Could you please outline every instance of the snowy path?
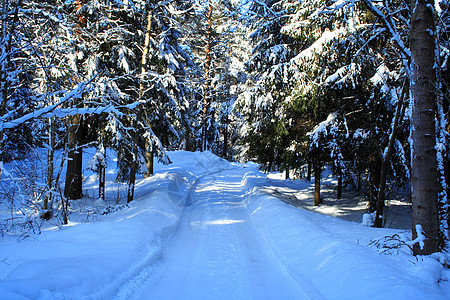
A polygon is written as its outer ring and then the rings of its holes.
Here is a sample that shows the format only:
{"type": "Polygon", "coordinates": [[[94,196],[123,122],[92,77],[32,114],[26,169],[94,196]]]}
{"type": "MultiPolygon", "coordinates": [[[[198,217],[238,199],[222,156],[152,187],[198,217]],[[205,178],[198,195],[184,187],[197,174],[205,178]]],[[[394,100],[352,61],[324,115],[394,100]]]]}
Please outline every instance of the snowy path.
{"type": "Polygon", "coordinates": [[[265,240],[260,238],[255,230],[245,207],[241,183],[242,176],[235,172],[226,171],[202,178],[198,183],[193,198],[193,205],[186,208],[177,230],[163,249],[160,261],[151,267],[149,280],[141,285],[131,298],[136,299],[281,299],[299,299],[318,298],[316,293],[309,291],[309,296],[289,274],[274,256],[265,240]]]}
{"type": "MultiPolygon", "coordinates": [[[[6,236],[0,240],[0,299],[14,300],[33,299],[90,299],[94,300],[175,299],[371,299],[449,299],[450,283],[450,271],[442,266],[443,261],[449,261],[447,254],[438,254],[428,257],[413,258],[407,246],[388,255],[380,255],[381,248],[367,246],[370,242],[397,235],[406,239],[407,233],[391,229],[376,229],[290,206],[263,190],[270,184],[275,189],[284,185],[284,181],[269,181],[266,174],[260,173],[256,164],[231,164],[209,153],[171,152],[174,165],[160,166],[154,176],[140,180],[136,187],[136,199],[127,206],[105,215],[97,214],[91,222],[77,221],[65,226],[48,228],[40,234],[18,241],[17,236],[6,236]]],[[[300,191],[305,189],[305,182],[294,182],[300,191]]],[[[111,183],[116,173],[111,171],[111,183]]]]}

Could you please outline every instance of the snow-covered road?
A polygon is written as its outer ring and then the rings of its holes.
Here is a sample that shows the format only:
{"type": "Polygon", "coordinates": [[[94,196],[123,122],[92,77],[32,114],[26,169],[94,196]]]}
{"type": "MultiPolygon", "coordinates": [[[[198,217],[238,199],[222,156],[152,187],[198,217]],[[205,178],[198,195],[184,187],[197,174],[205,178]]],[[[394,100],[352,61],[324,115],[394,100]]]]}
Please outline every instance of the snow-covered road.
{"type": "MultiPolygon", "coordinates": [[[[335,299],[448,299],[450,288],[450,271],[441,265],[450,260],[445,252],[426,257],[413,257],[408,247],[394,248],[386,255],[382,254],[384,237],[398,237],[406,240],[410,233],[399,230],[372,228],[290,206],[263,189],[271,184],[273,190],[284,185],[284,180],[267,179],[267,174],[260,173],[256,164],[230,163],[210,153],[171,152],[172,166],[157,165],[157,172],[149,178],[140,179],[136,187],[136,199],[129,204],[115,207],[115,212],[93,215],[91,221],[83,221],[87,216],[72,213],[70,225],[47,227],[39,234],[20,240],[14,235],[3,237],[0,241],[0,300],[39,299],[43,300],[64,299],[122,300],[135,299],[335,299]],[[380,248],[368,246],[371,241],[380,241],[380,248]]],[[[303,190],[309,183],[298,180],[289,183],[303,190]]],[[[114,187],[115,170],[109,170],[110,186],[114,187]]],[[[101,208],[85,206],[87,212],[101,208]]],[[[94,189],[96,181],[87,179],[94,189]]]]}
{"type": "Polygon", "coordinates": [[[185,209],[179,227],[162,251],[161,260],[152,267],[150,278],[130,298],[139,299],[284,299],[306,299],[311,298],[286,270],[274,255],[266,241],[256,231],[247,212],[241,184],[242,178],[240,172],[225,171],[208,176],[204,176],[198,183],[192,196],[192,205],[185,209]]]}

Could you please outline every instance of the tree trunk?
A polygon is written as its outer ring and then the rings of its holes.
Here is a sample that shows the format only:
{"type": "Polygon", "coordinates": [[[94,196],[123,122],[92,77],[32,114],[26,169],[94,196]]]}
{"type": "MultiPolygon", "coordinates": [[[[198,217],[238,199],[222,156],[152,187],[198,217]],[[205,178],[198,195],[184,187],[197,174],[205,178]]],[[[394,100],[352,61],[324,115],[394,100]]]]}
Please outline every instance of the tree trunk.
{"type": "Polygon", "coordinates": [[[362,172],[358,171],[357,180],[357,190],[359,194],[361,192],[362,178],[361,173],[362,172]]]}
{"type": "MultiPolygon", "coordinates": [[[[106,173],[106,169],[104,165],[102,164],[100,164],[99,169],[99,174],[98,172],[99,180],[99,199],[105,200],[105,189],[106,173]]],[[[103,137],[102,136],[100,143],[102,143],[103,144],[103,148],[105,152],[104,155],[106,161],[106,148],[104,144],[103,137]]]]}
{"type": "Polygon", "coordinates": [[[99,180],[99,199],[105,200],[105,175],[106,171],[104,167],[102,166],[100,166],[99,169],[99,174],[98,172],[99,180]]]}
{"type": "Polygon", "coordinates": [[[227,116],[226,123],[224,129],[224,133],[223,150],[222,157],[226,159],[230,158],[229,157],[228,152],[229,134],[228,131],[229,121],[227,116]]]}
{"type": "Polygon", "coordinates": [[[49,118],[49,145],[47,161],[47,184],[48,192],[44,198],[43,209],[48,211],[49,207],[49,203],[52,201],[53,184],[54,162],[55,140],[55,129],[54,122],[53,118],[49,118]]]}
{"type": "Polygon", "coordinates": [[[133,155],[133,160],[130,167],[130,173],[128,185],[127,194],[127,203],[130,203],[134,198],[135,183],[137,170],[138,166],[137,159],[138,150],[137,152],[137,145],[134,146],[133,155]]]}
{"type": "MultiPolygon", "coordinates": [[[[11,24],[11,28],[8,35],[7,26],[8,22],[6,17],[3,21],[0,35],[3,42],[3,39],[7,38],[6,45],[2,46],[5,47],[4,52],[7,56],[2,59],[0,66],[0,87],[2,95],[0,113],[0,117],[4,116],[6,112],[7,102],[10,92],[10,86],[8,78],[8,71],[11,66],[11,58],[12,42],[16,28],[16,24],[17,24],[19,20],[18,15],[19,9],[22,5],[22,0],[17,0],[14,10],[13,22],[11,24]]],[[[4,154],[3,155],[4,143],[4,131],[0,129],[0,178],[2,174],[4,154]]],[[[6,9],[6,2],[4,6],[6,9]]]]}
{"type": "Polygon", "coordinates": [[[412,239],[416,238],[418,234],[416,225],[420,225],[427,239],[424,242],[422,250],[417,242],[414,246],[413,251],[414,255],[427,255],[439,251],[439,238],[438,198],[439,190],[438,171],[436,151],[435,120],[436,103],[435,86],[436,80],[434,67],[435,63],[435,45],[434,1],[428,0],[412,1],[411,29],[410,41],[412,58],[411,67],[410,92],[411,98],[411,158],[412,208],[412,239]]]}
{"type": "Polygon", "coordinates": [[[290,170],[289,166],[286,166],[285,171],[285,180],[288,180],[290,177],[290,170]]]}
{"type": "Polygon", "coordinates": [[[339,175],[338,176],[337,193],[337,199],[341,199],[342,197],[343,184],[342,183],[342,176],[341,174],[339,175]]]}
{"type": "MultiPolygon", "coordinates": [[[[84,29],[87,25],[87,19],[85,15],[83,14],[79,14],[77,21],[77,28],[75,28],[75,33],[79,35],[82,34],[82,29],[84,29]]],[[[78,12],[87,2],[87,0],[76,0],[76,12],[78,12]]]]}
{"type": "MultiPolygon", "coordinates": [[[[67,199],[71,199],[73,200],[82,198],[82,148],[78,146],[82,136],[81,128],[82,120],[82,116],[78,114],[68,117],[68,147],[69,151],[68,156],[66,177],[64,195],[67,199]]],[[[87,23],[87,17],[83,14],[79,14],[77,21],[77,27],[75,30],[75,34],[82,35],[82,29],[86,27],[87,23]]],[[[87,0],[76,0],[76,13],[87,3],[87,0]]],[[[82,101],[78,99],[72,103],[72,107],[78,107],[82,105],[82,101]]]]}
{"type": "Polygon", "coordinates": [[[207,150],[207,141],[208,133],[207,135],[208,127],[208,122],[210,105],[211,101],[210,96],[210,70],[211,66],[212,30],[212,6],[210,2],[209,3],[207,17],[208,22],[206,34],[205,59],[204,87],[203,96],[203,116],[202,139],[202,145],[201,150],[203,151],[207,150]]]}
{"type": "MultiPolygon", "coordinates": [[[[147,58],[150,47],[151,31],[153,19],[153,12],[151,9],[148,13],[147,22],[144,45],[143,50],[141,62],[141,77],[139,93],[139,97],[142,101],[144,95],[145,87],[145,75],[147,71],[147,58]]],[[[147,173],[145,173],[145,177],[148,177],[152,175],[154,171],[153,168],[153,162],[154,158],[153,147],[149,147],[149,141],[146,141],[145,150],[146,163],[147,169],[147,173]]],[[[150,121],[149,123],[147,119],[147,126],[150,126],[150,121]]]]}
{"type": "Polygon", "coordinates": [[[307,166],[307,175],[306,180],[309,182],[311,182],[311,176],[312,170],[312,166],[310,161],[308,161],[307,166]]]}
{"type": "Polygon", "coordinates": [[[69,149],[67,165],[67,169],[65,185],[64,196],[69,199],[73,200],[82,198],[82,148],[78,146],[78,142],[81,138],[82,134],[82,130],[81,126],[82,122],[82,116],[78,114],[70,117],[69,116],[68,136],[68,149],[69,149]]]}
{"type": "Polygon", "coordinates": [[[385,196],[387,171],[390,163],[390,159],[392,154],[397,133],[398,129],[398,125],[404,114],[406,106],[403,102],[405,92],[405,84],[402,90],[400,98],[398,100],[396,111],[392,127],[392,131],[390,135],[388,144],[382,163],[380,175],[380,181],[378,191],[378,195],[376,209],[376,215],[374,223],[374,227],[381,228],[384,223],[382,218],[385,205],[385,196]]]}
{"type": "Polygon", "coordinates": [[[320,193],[320,187],[321,171],[321,167],[320,162],[316,162],[314,165],[314,177],[315,187],[315,191],[314,195],[315,195],[314,201],[314,205],[317,206],[323,203],[322,202],[322,201],[320,193]]]}
{"type": "Polygon", "coordinates": [[[147,25],[145,35],[144,46],[142,51],[141,64],[140,84],[139,91],[139,97],[142,101],[144,90],[145,92],[145,76],[147,72],[147,58],[149,50],[151,34],[153,15],[152,11],[151,9],[148,13],[147,20],[147,25]]]}
{"type": "Polygon", "coordinates": [[[374,157],[372,164],[371,162],[368,172],[368,187],[366,193],[368,200],[369,208],[369,212],[376,212],[377,201],[378,197],[378,189],[380,185],[380,177],[382,165],[382,159],[380,155],[374,157]]]}
{"type": "Polygon", "coordinates": [[[149,177],[154,174],[154,153],[151,149],[150,151],[146,151],[145,155],[146,157],[146,162],[147,172],[145,175],[145,177],[149,177]]]}

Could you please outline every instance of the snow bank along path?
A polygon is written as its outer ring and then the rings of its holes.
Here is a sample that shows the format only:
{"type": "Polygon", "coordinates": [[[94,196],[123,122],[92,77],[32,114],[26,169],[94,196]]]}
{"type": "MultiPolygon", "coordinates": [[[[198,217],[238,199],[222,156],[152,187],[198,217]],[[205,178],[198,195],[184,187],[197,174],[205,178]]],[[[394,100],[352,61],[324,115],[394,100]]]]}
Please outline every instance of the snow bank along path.
{"type": "Polygon", "coordinates": [[[67,226],[57,231],[44,232],[34,240],[28,239],[18,243],[14,240],[4,241],[0,245],[0,255],[6,258],[6,264],[1,265],[0,299],[78,299],[82,298],[95,299],[109,299],[115,295],[117,288],[147,265],[158,260],[162,243],[176,228],[184,207],[189,189],[186,179],[193,176],[180,171],[157,174],[152,180],[141,181],[136,201],[130,202],[130,207],[99,219],[102,221],[67,226]]]}

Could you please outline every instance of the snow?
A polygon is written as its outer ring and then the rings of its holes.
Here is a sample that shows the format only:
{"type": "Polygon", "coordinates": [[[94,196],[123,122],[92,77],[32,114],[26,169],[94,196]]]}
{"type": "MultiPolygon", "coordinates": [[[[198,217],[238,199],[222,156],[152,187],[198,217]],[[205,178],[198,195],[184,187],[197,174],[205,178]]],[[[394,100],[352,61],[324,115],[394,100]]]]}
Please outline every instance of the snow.
{"type": "Polygon", "coordinates": [[[420,249],[423,249],[424,245],[424,242],[426,239],[424,232],[421,225],[420,224],[416,224],[415,227],[417,234],[417,235],[416,239],[415,239],[410,242],[409,241],[409,245],[413,246],[414,244],[418,243],[420,247],[420,249]]]}
{"type": "Polygon", "coordinates": [[[364,226],[368,226],[369,227],[374,225],[376,212],[372,213],[367,213],[363,215],[362,225],[364,226]]]}
{"type": "MultiPolygon", "coordinates": [[[[287,204],[263,189],[276,181],[259,172],[256,164],[230,163],[207,152],[167,152],[174,164],[168,165],[156,164],[156,174],[149,178],[137,180],[135,200],[106,215],[98,215],[87,223],[73,218],[68,226],[45,228],[41,234],[18,240],[18,236],[5,236],[0,241],[0,299],[262,299],[445,299],[450,291],[450,272],[442,267],[442,263],[449,260],[446,253],[414,258],[406,245],[387,255],[380,255],[380,250],[368,243],[389,236],[408,236],[403,230],[373,228],[302,209],[287,204]]],[[[95,190],[95,181],[88,175],[86,186],[95,190]]]]}
{"type": "Polygon", "coordinates": [[[296,56],[292,60],[292,62],[299,66],[300,66],[306,61],[312,58],[316,53],[320,53],[324,47],[334,39],[345,33],[345,29],[341,28],[333,31],[326,29],[319,39],[316,40],[311,46],[306,49],[302,51],[296,56]]]}

